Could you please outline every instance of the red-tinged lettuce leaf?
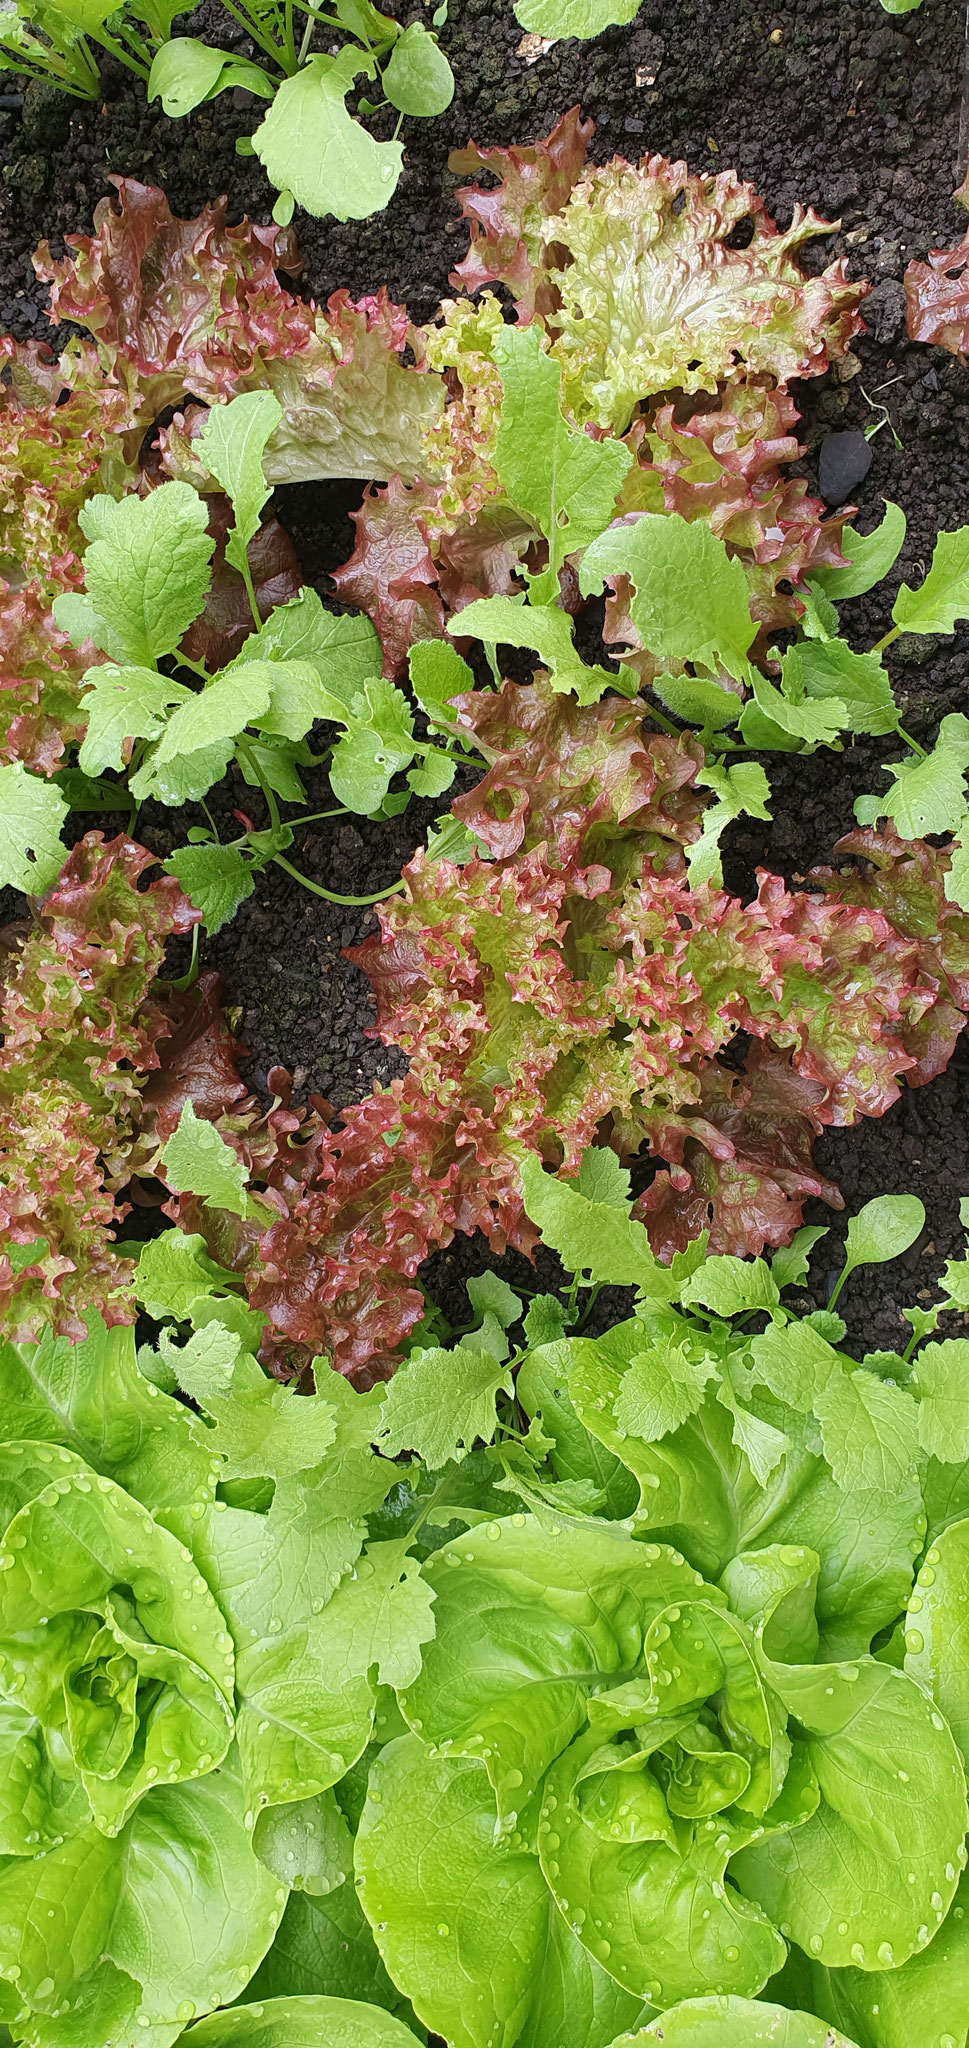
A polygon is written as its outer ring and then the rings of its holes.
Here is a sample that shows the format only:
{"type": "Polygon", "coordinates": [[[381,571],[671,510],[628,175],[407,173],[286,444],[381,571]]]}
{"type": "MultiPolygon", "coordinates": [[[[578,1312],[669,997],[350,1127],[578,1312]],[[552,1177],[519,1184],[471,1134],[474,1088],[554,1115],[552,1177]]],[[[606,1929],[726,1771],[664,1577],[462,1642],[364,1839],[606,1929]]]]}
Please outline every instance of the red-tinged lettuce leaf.
{"type": "Polygon", "coordinates": [[[521,319],[544,311],[546,249],[545,220],[562,208],[581,173],[595,124],[582,118],[576,105],[558,122],[544,141],[527,147],[481,149],[473,143],[449,156],[449,169],[459,175],[489,174],[501,181],[491,190],[474,186],[459,188],[456,195],[472,228],[469,253],[452,274],[451,282],[474,294],[485,284],[501,282],[513,293],[521,319]]]}
{"type": "Polygon", "coordinates": [[[715,391],[720,383],[765,376],[779,383],[819,374],[844,356],[862,325],[857,308],[868,287],[848,281],[844,260],[831,264],[819,277],[806,276],[797,258],[803,243],[831,230],[812,210],[796,207],[790,227],[780,234],[760,198],[732,172],[691,176],[685,163],[656,156],[633,166],[619,160],[585,171],[561,212],[546,223],[560,305],[548,322],[563,367],[565,403],[575,418],[625,431],[638,401],[666,390],[715,391]],[[732,238],[742,221],[753,230],[744,248],[735,247],[732,238]]]}
{"type": "Polygon", "coordinates": [[[804,609],[796,594],[778,586],[804,584],[817,569],[843,566],[840,539],[852,507],[829,519],[822,501],[809,496],[806,480],[782,473],[804,453],[793,430],[800,416],[788,393],[752,385],[727,390],[718,404],[692,409],[685,399],[659,409],[651,423],[636,421],[626,441],[637,451],[638,466],[627,478],[620,499],[620,510],[659,509],[691,519],[704,518],[743,564],[749,582],[751,614],[770,632],[796,624],[804,609]],[[657,494],[655,507],[648,503],[650,488],[657,494]]]}
{"type": "Polygon", "coordinates": [[[247,1279],[252,1306],[264,1311],[287,1344],[328,1351],[336,1368],[364,1385],[387,1374],[397,1347],[425,1310],[424,1295],[411,1284],[421,1261],[434,1246],[447,1244],[457,1231],[485,1230],[499,1252],[507,1241],[499,1219],[505,1213],[535,1241],[522,1213],[514,1161],[498,1156],[490,1162],[495,1178],[488,1186],[479,1155],[461,1133],[460,1091],[451,1083],[452,1111],[427,1098],[411,1076],[344,1113],[339,1133],[323,1132],[309,1145],[306,1164],[292,1147],[288,1175],[276,1167],[268,1183],[288,1213],[264,1235],[247,1279]]]}
{"type": "MultiPolygon", "coordinates": [[[[233,519],[229,501],[220,494],[210,500],[208,529],[217,541],[211,569],[211,579],[202,612],[181,642],[182,652],[191,660],[205,664],[213,672],[230,665],[254,627],[248,593],[242,578],[225,560],[225,547],[233,519]]],[[[261,526],[246,550],[260,619],[265,620],[275,608],[296,599],[304,585],[293,541],[278,521],[271,519],[261,526]]]]}
{"type": "MultiPolygon", "coordinates": [[[[381,291],[353,302],[344,289],[333,294],[324,310],[297,304],[299,320],[312,322],[297,352],[261,353],[249,368],[239,367],[228,387],[220,372],[217,389],[204,367],[193,364],[184,384],[205,401],[264,388],[272,389],[282,408],[282,417],[263,455],[264,474],[272,485],[342,476],[384,480],[400,473],[408,482],[444,473],[444,457],[434,448],[445,396],[443,381],[431,371],[420,334],[412,327],[405,310],[381,291]],[[407,349],[414,353],[415,363],[402,362],[407,349]]],[[[194,444],[205,426],[205,412],[190,406],[159,431],[159,450],[163,474],[211,489],[194,444]]]]}
{"type": "MultiPolygon", "coordinates": [[[[640,855],[616,877],[604,863],[550,867],[543,843],[506,861],[431,864],[420,853],[405,872],[406,893],[378,908],[382,936],[352,951],[376,988],[378,1034],[411,1058],[407,1077],[345,1114],[341,1131],[287,1136],[261,1177],[280,1217],[257,1246],[223,1219],[256,1306],[267,1311],[279,1345],[325,1349],[353,1377],[385,1371],[420,1306],[411,1283],[423,1255],[459,1230],[482,1228],[496,1247],[533,1244],[521,1208],[515,1163],[524,1145],[552,1169],[574,1174],[587,1145],[606,1142],[625,1159],[647,1152],[664,1166],[644,1198],[643,1215],[664,1257],[710,1227],[718,1250],[757,1252],[790,1238],[808,1195],[838,1201],[837,1191],[813,1167],[810,1148],[817,1130],[887,1108],[915,1061],[905,1042],[938,1001],[938,983],[921,970],[918,943],[901,937],[878,910],[788,893],[777,877],[763,877],[759,896],[749,907],[713,887],[694,888],[640,855]],[[742,1070],[723,1066],[721,1055],[741,1031],[754,1039],[742,1070]]],[[[611,797],[617,811],[634,797],[636,766],[631,790],[621,779],[611,797]]],[[[575,836],[566,792],[563,837],[575,836]]]]}
{"type": "Polygon", "coordinates": [[[57,627],[52,614],[36,589],[16,591],[0,587],[0,761],[21,763],[39,773],[50,774],[56,770],[67,747],[82,738],[85,723],[79,715],[82,678],[90,667],[106,659],[89,641],[78,651],[57,627]]]}
{"type": "Polygon", "coordinates": [[[483,781],[454,804],[454,813],[501,860],[547,841],[551,859],[564,866],[591,860],[610,862],[618,843],[637,837],[641,851],[659,852],[659,841],[668,842],[667,854],[698,837],[704,800],[693,786],[703,753],[690,734],[677,739],[645,732],[638,708],[611,696],[589,707],[541,682],[526,688],[507,681],[500,692],[475,692],[454,699],[457,726],[474,737],[475,747],[491,765],[483,781]]]}
{"type": "Polygon", "coordinates": [[[215,1123],[252,1101],[238,1068],[248,1049],[231,1032],[222,1008],[222,980],[217,971],[204,971],[189,991],[170,991],[163,1000],[168,1030],[160,1046],[160,1062],[142,1090],[139,1120],[142,1133],[150,1132],[163,1143],[177,1127],[185,1102],[190,1101],[197,1117],[215,1123]]]}
{"type": "Polygon", "coordinates": [[[906,1049],[918,1062],[907,1076],[908,1086],[919,1086],[938,1076],[948,1064],[969,1008],[969,916],[945,896],[945,880],[951,864],[951,853],[920,841],[902,840],[890,822],[881,833],[872,828],[856,829],[837,842],[836,854],[857,858],[867,864],[851,872],[821,868],[812,871],[811,880],[821,885],[829,898],[878,911],[888,919],[894,929],[917,944],[921,976],[941,992],[922,1017],[907,1023],[903,1035],[906,1049]]]}
{"type": "Polygon", "coordinates": [[[111,1227],[124,1215],[107,1190],[124,1185],[140,1107],[142,1078],[160,1064],[159,1046],[170,1025],[152,990],[168,937],[199,920],[174,879],[164,875],[140,890],[137,882],[156,857],[124,836],[106,843],[101,833],[90,833],[75,847],[8,975],[2,1010],[3,1046],[0,1055],[0,1228],[8,1253],[0,1272],[0,1319],[8,1333],[34,1336],[46,1323],[62,1334],[79,1336],[83,1312],[95,1306],[111,1321],[133,1319],[128,1269],[110,1253],[111,1227]],[[41,1240],[43,1256],[28,1265],[13,1251],[41,1240]]]}
{"type": "Polygon", "coordinates": [[[73,584],[84,543],[77,522],[78,511],[91,492],[122,481],[127,470],[119,437],[130,423],[125,392],[106,384],[92,350],[82,350],[58,364],[48,349],[37,342],[23,346],[5,338],[0,341],[0,367],[9,364],[10,382],[0,382],[0,576],[17,588],[27,581],[36,593],[42,585],[55,592],[73,584]]]}
{"type": "Polygon", "coordinates": [[[51,318],[76,322],[96,339],[103,367],[114,384],[126,392],[139,419],[152,419],[191,390],[199,397],[234,396],[241,376],[261,361],[300,352],[314,333],[311,311],[280,286],[275,271],[298,267],[291,230],[256,226],[247,220],[229,228],[224,198],[188,221],[175,218],[162,191],[112,175],[119,199],[102,199],[95,210],[95,234],[66,237],[70,255],[55,262],[45,242],[33,260],[38,277],[51,283],[51,318]]]}
{"type": "MultiPolygon", "coordinates": [[[[940,345],[955,354],[964,355],[969,351],[969,233],[968,229],[965,237],[952,248],[931,250],[927,261],[913,261],[907,267],[904,275],[908,334],[915,341],[940,345]]],[[[969,174],[952,197],[961,206],[969,209],[969,179],[969,174]]]]}
{"type": "Polygon", "coordinates": [[[521,319],[542,318],[564,372],[565,409],[575,421],[626,431],[638,403],[666,391],[715,391],[723,383],[762,377],[783,385],[796,376],[817,375],[843,356],[862,325],[857,308],[868,287],[848,281],[843,260],[832,264],[818,278],[805,274],[797,255],[803,243],[830,229],[813,211],[796,208],[790,227],[781,234],[754,189],[730,172],[691,176],[685,164],[654,155],[633,166],[620,158],[582,169],[587,136],[578,143],[574,115],[533,151],[473,151],[451,161],[455,169],[484,170],[502,179],[491,191],[465,190],[459,195],[473,231],[471,253],[454,277],[473,290],[488,282],[502,282],[515,295],[521,319]],[[744,247],[735,245],[741,223],[748,233],[744,247]],[[559,154],[552,176],[553,145],[559,154]]]}
{"type": "Polygon", "coordinates": [[[397,475],[385,488],[369,488],[354,518],[356,544],[348,562],[332,574],[340,598],[367,611],[380,636],[384,655],[384,673],[395,678],[403,668],[410,646],[417,640],[444,636],[446,615],[437,582],[437,573],[422,516],[426,504],[434,502],[434,486],[408,487],[397,475]]]}
{"type": "Polygon", "coordinates": [[[844,1205],[838,1188],[818,1173],[812,1159],[812,1138],[822,1127],[815,1113],[824,1093],[822,1085],[794,1073],[789,1056],[755,1041],[749,1050],[743,1075],[712,1065],[702,1075],[697,1118],[671,1119],[660,1112],[650,1128],[651,1151],[673,1163],[658,1172],[633,1210],[648,1229],[653,1250],[666,1263],[705,1229],[710,1233],[710,1252],[743,1255],[787,1242],[802,1220],[802,1203],[811,1196],[839,1209],[844,1205]]]}

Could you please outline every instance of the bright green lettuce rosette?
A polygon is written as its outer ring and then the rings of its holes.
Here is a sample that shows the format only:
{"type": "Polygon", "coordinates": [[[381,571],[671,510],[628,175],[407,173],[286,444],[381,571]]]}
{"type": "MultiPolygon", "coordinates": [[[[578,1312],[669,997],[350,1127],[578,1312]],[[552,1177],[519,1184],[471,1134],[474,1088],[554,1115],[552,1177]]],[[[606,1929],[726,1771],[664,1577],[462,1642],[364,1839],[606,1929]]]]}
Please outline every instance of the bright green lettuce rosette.
{"type": "Polygon", "coordinates": [[[227,1328],[210,1326],[154,1363],[190,1386],[203,1414],[191,1411],[142,1375],[131,1329],[107,1329],[92,1316],[86,1341],[4,1347],[0,1483],[0,2018],[32,2048],[167,2048],[196,2016],[237,2000],[271,1946],[294,1884],[325,1892],[349,1877],[352,1841],[329,1788],[344,1778],[371,1740],[381,1662],[399,1682],[415,1676],[431,1597],[395,1544],[363,1548],[369,1514],[393,1484],[394,1468],[371,1453],[368,1403],[336,1381],[332,1399],[300,1398],[268,1379],[227,1328]]]}
{"type": "Polygon", "coordinates": [[[424,1646],[420,1676],[398,1694],[411,1732],[387,1745],[373,1767],[356,1850],[362,1900],[388,1969],[428,2026],[461,2048],[545,2040],[535,2016],[553,1981],[582,1979],[589,2010],[617,1993],[651,2012],[707,1996],[753,1998],[784,1965],[789,1941],[827,1970],[897,1968],[932,1942],[952,1902],[965,1856],[966,1785],[962,1759],[947,1722],[917,1678],[869,1655],[819,1661],[817,1552],[805,1545],[771,1544],[734,1555],[717,1581],[707,1581],[672,1547],[637,1539],[626,1525],[544,1514],[488,1521],[426,1560],[422,1574],[435,1593],[436,1638],[424,1646]]]}

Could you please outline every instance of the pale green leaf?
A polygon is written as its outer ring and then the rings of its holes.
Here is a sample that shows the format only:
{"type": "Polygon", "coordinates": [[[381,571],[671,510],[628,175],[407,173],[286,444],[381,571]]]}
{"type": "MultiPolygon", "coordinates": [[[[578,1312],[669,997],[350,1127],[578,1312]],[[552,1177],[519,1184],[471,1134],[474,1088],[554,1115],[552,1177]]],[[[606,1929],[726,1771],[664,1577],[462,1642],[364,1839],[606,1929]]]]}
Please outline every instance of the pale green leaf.
{"type": "Polygon", "coordinates": [[[210,1206],[243,1217],[247,1210],[246,1170],[242,1160],[211,1122],[196,1117],[191,1098],[184,1102],[177,1129],[167,1141],[162,1155],[166,1182],[176,1193],[191,1192],[210,1206]]]}
{"type": "Polygon", "coordinates": [[[421,1575],[420,1559],[408,1553],[406,1540],[369,1543],[353,1572],[328,1602],[320,1623],[328,1668],[340,1675],[341,1681],[376,1674],[380,1682],[398,1688],[411,1684],[420,1672],[422,1646],[434,1638],[433,1590],[421,1575]]]}
{"type": "Polygon", "coordinates": [[[664,673],[653,679],[652,688],[661,701],[674,715],[699,729],[714,731],[725,730],[739,719],[743,708],[742,700],[739,695],[706,677],[664,673]]]}
{"type": "Polygon", "coordinates": [[[345,1819],[330,1789],[304,1800],[266,1810],[257,1817],[252,1843],[257,1855],[286,1887],[322,1897],[344,1884],[353,1870],[353,1841],[345,1819]]]}
{"type": "Polygon", "coordinates": [[[886,499],[883,520],[869,535],[861,536],[850,526],[844,527],[839,547],[848,562],[848,567],[812,570],[811,579],[831,600],[840,601],[865,593],[881,580],[894,565],[905,539],[906,518],[902,508],[886,499]]]}
{"type": "Polygon", "coordinates": [[[516,0],[514,11],[519,24],[528,32],[553,41],[569,37],[588,39],[595,37],[612,26],[624,26],[636,18],[642,0],[516,0]]]}
{"type": "Polygon", "coordinates": [[[200,1405],[206,1406],[210,1397],[226,1393],[231,1385],[234,1368],[242,1348],[240,1337],[217,1321],[212,1321],[193,1333],[184,1345],[176,1345],[169,1330],[163,1330],[159,1342],[159,1357],[170,1367],[181,1390],[200,1405]]]}
{"type": "Polygon", "coordinates": [[[969,1458],[969,1338],[925,1343],[917,1353],[910,1384],[918,1399],[918,1431],[921,1449],[942,1461],[961,1464],[969,1458]]]}
{"type": "Polygon", "coordinates": [[[969,822],[953,840],[948,850],[950,857],[950,865],[944,879],[944,893],[947,900],[969,913],[969,822]]]}
{"type": "Polygon", "coordinates": [[[895,622],[903,631],[924,634],[953,632],[957,620],[969,617],[969,525],[954,532],[942,532],[938,535],[929,571],[917,591],[904,584],[896,597],[892,615],[895,622]]]}
{"type": "Polygon", "coordinates": [[[634,1356],[624,1375],[612,1410],[621,1432],[640,1437],[647,1443],[655,1442],[675,1430],[701,1406],[707,1382],[718,1373],[714,1359],[707,1355],[694,1359],[683,1343],[659,1340],[634,1356]]]}
{"type": "Polygon", "coordinates": [[[300,1396],[294,1388],[270,1380],[244,1353],[237,1362],[232,1382],[226,1393],[207,1391],[198,1395],[216,1426],[206,1437],[206,1445],[225,1460],[225,1478],[269,1477],[280,1481],[317,1466],[336,1437],[335,1409],[321,1395],[300,1396]]]}
{"type": "Polygon", "coordinates": [[[491,1442],[496,1428],[496,1401],[499,1391],[512,1392],[511,1376],[503,1361],[484,1351],[472,1351],[463,1346],[451,1351],[433,1349],[412,1354],[390,1380],[375,1441],[389,1457],[408,1449],[415,1452],[434,1470],[468,1453],[478,1439],[491,1442]]]}
{"type": "Polygon", "coordinates": [[[252,137],[254,148],[274,186],[292,192],[299,204],[318,217],[333,215],[340,221],[363,219],[385,208],[394,193],[402,169],[403,147],[399,141],[376,142],[348,112],[345,101],[352,82],[352,70],[370,70],[373,66],[360,50],[344,50],[348,63],[317,54],[278,88],[273,105],[252,137]]]}
{"type": "Polygon", "coordinates": [[[678,514],[644,514],[633,523],[612,526],[589,546],[580,567],[580,585],[585,595],[602,589],[605,579],[628,573],[634,588],[629,610],[645,647],[674,670],[689,661],[714,671],[722,664],[739,681],[752,679],[748,653],[757,629],[750,613],[748,585],[741,562],[732,556],[706,520],[687,521],[678,514]]]}
{"type": "Polygon", "coordinates": [[[754,1310],[772,1310],[779,1302],[779,1282],[763,1259],[748,1260],[732,1255],[718,1255],[708,1259],[684,1285],[680,1297],[683,1306],[699,1304],[721,1316],[731,1316],[754,1310]]]}
{"type": "Polygon", "coordinates": [[[927,756],[909,757],[904,763],[883,764],[884,771],[896,778],[885,796],[863,796],[855,802],[855,817],[861,825],[874,824],[881,816],[892,818],[902,838],[916,839],[927,834],[959,830],[964,826],[967,808],[964,776],[969,763],[969,721],[962,714],[952,713],[943,718],[935,746],[927,756]]]}
{"type": "Polygon", "coordinates": [[[847,729],[857,734],[884,735],[897,729],[898,715],[888,674],[878,653],[857,653],[842,639],[799,641],[782,656],[782,693],[796,704],[831,702],[845,708],[847,729]]]}
{"type": "MultiPolygon", "coordinates": [[[[191,37],[176,37],[164,42],[154,55],[148,81],[148,101],[160,98],[165,114],[172,118],[180,118],[220,93],[237,87],[270,98],[273,89],[272,81],[258,65],[247,59],[231,56],[224,50],[191,37]]],[[[178,5],[176,12],[185,11],[178,5]]]]}
{"type": "Polygon", "coordinates": [[[803,2011],[733,1996],[710,1996],[680,2003],[638,2034],[624,2037],[624,2048],[651,2048],[651,2044],[662,2042],[669,2048],[854,2048],[854,2044],[820,2020],[803,2011]]]}
{"type": "Polygon", "coordinates": [[[440,114],[449,106],[454,94],[454,77],[449,63],[433,35],[418,21],[412,21],[397,39],[382,74],[382,85],[387,98],[402,114],[427,118],[440,114]]]}
{"type": "Polygon", "coordinates": [[[153,669],[129,666],[119,667],[109,663],[89,670],[84,682],[90,685],[80,705],[89,723],[79,750],[79,765],[86,774],[96,775],[106,767],[120,769],[125,766],[125,742],[135,738],[154,739],[163,729],[167,710],[192,695],[185,686],[160,675],[153,669]]]}
{"type": "Polygon", "coordinates": [[[454,647],[442,639],[417,642],[410,650],[409,660],[411,685],[414,693],[431,722],[453,727],[456,721],[456,711],[450,700],[456,696],[469,693],[476,687],[473,672],[454,647]]]}
{"type": "Polygon", "coordinates": [[[230,1287],[238,1278],[220,1267],[208,1256],[204,1240],[199,1234],[189,1234],[177,1229],[169,1229],[136,1249],[140,1253],[135,1279],[136,1292],[148,1314],[156,1318],[170,1317],[180,1321],[189,1316],[193,1304],[201,1297],[211,1296],[215,1289],[230,1287]]]}
{"type": "Polygon", "coordinates": [[[654,1257],[645,1227],[610,1203],[588,1201],[579,1191],[545,1173],[537,1157],[526,1153],[520,1167],[526,1211],[541,1230],[544,1241],[557,1251],[572,1272],[590,1274],[593,1280],[618,1285],[638,1285],[645,1295],[669,1300],[675,1288],[671,1276],[654,1257]]]}
{"type": "Polygon", "coordinates": [[[739,816],[745,814],[765,820],[770,818],[770,787],[764,768],[756,762],[741,762],[729,768],[715,764],[701,770],[696,777],[696,784],[711,788],[716,800],[703,814],[701,836],[685,849],[691,884],[709,883],[721,888],[723,879],[719,839],[727,825],[739,816]]]}
{"type": "Polygon", "coordinates": [[[154,751],[153,760],[159,764],[184,756],[189,756],[239,736],[250,721],[257,720],[269,707],[274,679],[271,665],[261,660],[227,670],[214,678],[200,692],[190,694],[174,713],[154,751]]]}
{"type": "Polygon", "coordinates": [[[187,482],[171,481],[148,493],[144,500],[133,493],[119,500],[102,494],[88,499],[78,516],[89,545],[83,557],[87,597],[130,663],[148,668],[175,649],[201,609],[209,586],[213,538],[207,533],[208,507],[187,482]]]}
{"type": "Polygon", "coordinates": [[[900,1256],[914,1243],[925,1225],[925,1209],[919,1198],[911,1195],[885,1195],[872,1199],[848,1221],[846,1247],[846,1272],[865,1265],[884,1263],[900,1256]]]}
{"type": "Polygon", "coordinates": [[[582,705],[597,702],[608,688],[628,693],[629,677],[614,675],[602,667],[585,665],[574,646],[572,619],[559,607],[552,604],[527,604],[520,598],[498,596],[476,600],[466,607],[451,621],[449,630],[461,636],[474,635],[489,644],[503,644],[533,650],[548,669],[552,688],[558,692],[571,691],[582,705]]]}
{"type": "Polygon", "coordinates": [[[225,545],[226,560],[243,576],[248,576],[248,547],[258,528],[261,514],[272,488],[265,480],[262,460],[265,447],[282,417],[282,408],[272,391],[258,390],[240,394],[228,403],[211,406],[195,449],[203,463],[232,501],[235,523],[225,545]]]}
{"type": "Polygon", "coordinates": [[[42,895],[55,881],[68,855],[59,835],[70,808],[58,788],[48,780],[29,773],[20,762],[0,765],[0,884],[21,890],[30,895],[42,895]]]}
{"type": "Polygon", "coordinates": [[[494,348],[504,395],[493,463],[509,501],[541,530],[549,544],[549,568],[531,582],[533,601],[549,605],[558,595],[558,570],[568,554],[586,545],[605,528],[614,510],[616,496],[633,459],[620,440],[595,441],[566,422],[561,409],[561,370],[542,350],[538,323],[524,328],[504,326],[495,337],[494,348]]]}
{"type": "Polygon", "coordinates": [[[206,930],[213,936],[232,919],[242,902],[252,895],[254,888],[251,865],[238,847],[210,844],[181,846],[164,864],[167,872],[175,875],[193,906],[201,911],[206,930]]]}

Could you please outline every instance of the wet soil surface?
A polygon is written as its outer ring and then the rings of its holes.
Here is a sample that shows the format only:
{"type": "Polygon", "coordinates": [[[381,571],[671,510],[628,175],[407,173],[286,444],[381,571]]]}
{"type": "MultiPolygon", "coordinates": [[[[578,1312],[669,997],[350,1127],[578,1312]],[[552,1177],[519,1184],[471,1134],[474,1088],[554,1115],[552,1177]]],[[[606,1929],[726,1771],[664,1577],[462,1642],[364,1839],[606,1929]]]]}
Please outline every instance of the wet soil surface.
{"type": "MultiPolygon", "coordinates": [[[[819,444],[833,427],[869,425],[888,409],[867,481],[855,494],[863,530],[876,523],[884,496],[903,504],[909,533],[897,571],[883,590],[844,609],[845,628],[861,648],[884,632],[896,583],[921,575],[937,531],[969,521],[969,370],[951,357],[906,342],[901,281],[906,261],[963,232],[949,196],[966,168],[959,158],[965,46],[965,0],[931,0],[909,16],[887,17],[874,0],[797,0],[774,8],[757,0],[645,0],[636,23],[589,44],[563,42],[531,66],[515,53],[521,36],[507,0],[454,0],[442,37],[459,80],[453,107],[435,123],[406,123],[407,168],[389,210],[367,223],[297,222],[305,263],[303,289],[319,300],[343,285],[355,296],[384,284],[420,319],[431,317],[466,242],[445,158],[471,134],[482,145],[537,138],[576,101],[597,120],[594,157],[660,151],[703,171],[732,166],[753,182],[783,226],[799,201],[842,225],[814,260],[841,253],[874,283],[858,375],[846,384],[827,379],[802,391],[807,472],[816,483],[819,444]]],[[[225,191],[234,211],[267,220],[273,197],[257,161],[235,155],[235,140],[255,125],[251,104],[223,98],[176,125],[108,64],[97,104],[80,105],[36,88],[0,115],[0,324],[20,337],[51,332],[29,255],[44,235],[59,254],[65,233],[87,229],[112,171],[164,185],[175,211],[189,215],[225,191]]],[[[399,1060],[365,1037],[372,1013],[367,984],[341,953],[373,927],[373,915],[307,897],[278,869],[268,871],[232,925],[206,948],[206,963],[221,967],[260,1078],[277,1061],[297,1070],[302,1083],[344,1105],[396,1070],[399,1060]]],[[[959,1255],[958,1197],[969,1189],[969,1052],[938,1083],[905,1097],[885,1119],[822,1139],[818,1163],[841,1184],[849,1209],[888,1189],[919,1193],[929,1221],[921,1243],[893,1266],[855,1276],[844,1305],[854,1348],[894,1347],[905,1334],[899,1306],[926,1296],[945,1258],[959,1255]]],[[[746,895],[759,864],[799,880],[851,825],[854,795],[873,786],[886,743],[869,740],[842,757],[771,761],[774,823],[736,827],[728,852],[727,883],[746,895]]],[[[391,882],[426,830],[431,806],[416,806],[390,825],[344,820],[312,826],[297,854],[306,872],[336,892],[359,895],[391,882]]],[[[892,650],[893,672],[909,730],[928,738],[946,710],[965,709],[968,632],[942,642],[892,650]]],[[[325,593],[327,571],[349,554],[355,484],[277,492],[277,512],[292,532],[307,576],[325,593]]],[[[429,1262],[428,1281],[457,1318],[461,1315],[461,1274],[486,1264],[485,1245],[463,1244],[429,1262]]],[[[837,1262],[838,1220],[815,1256],[814,1299],[824,1300],[837,1262]]],[[[166,851],[168,819],[161,815],[141,826],[148,843],[166,851]]],[[[536,1281],[525,1261],[511,1261],[508,1277],[536,1281]]],[[[241,787],[225,798],[246,808],[252,795],[241,787]]],[[[326,807],[323,779],[307,808],[326,807]]]]}

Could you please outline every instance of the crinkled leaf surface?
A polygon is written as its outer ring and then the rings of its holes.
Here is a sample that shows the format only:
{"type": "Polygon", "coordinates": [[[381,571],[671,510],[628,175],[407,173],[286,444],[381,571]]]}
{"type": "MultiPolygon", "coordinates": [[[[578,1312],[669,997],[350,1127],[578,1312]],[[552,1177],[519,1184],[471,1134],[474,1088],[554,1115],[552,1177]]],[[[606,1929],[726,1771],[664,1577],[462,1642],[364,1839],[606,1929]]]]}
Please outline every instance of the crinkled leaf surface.
{"type": "Polygon", "coordinates": [[[210,580],[209,565],[215,543],[207,531],[206,504],[188,484],[168,481],[143,499],[131,494],[119,500],[102,495],[88,500],[78,517],[89,542],[84,559],[87,597],[107,631],[107,653],[119,652],[130,663],[150,668],[163,656],[173,652],[202,607],[210,580]]]}

